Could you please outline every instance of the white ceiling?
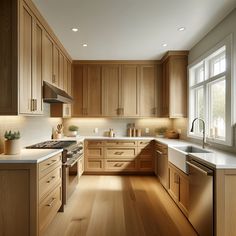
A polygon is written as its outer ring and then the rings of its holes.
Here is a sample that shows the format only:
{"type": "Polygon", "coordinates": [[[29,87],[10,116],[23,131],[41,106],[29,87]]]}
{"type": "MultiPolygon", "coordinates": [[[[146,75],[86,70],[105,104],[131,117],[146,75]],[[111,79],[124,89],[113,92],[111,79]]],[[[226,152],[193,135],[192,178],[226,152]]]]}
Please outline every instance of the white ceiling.
{"type": "Polygon", "coordinates": [[[84,60],[137,60],[160,59],[163,54],[168,50],[189,50],[208,32],[226,16],[232,9],[236,7],[236,0],[33,0],[56,34],[73,59],[84,60]],[[75,33],[70,30],[74,27],[78,27],[79,31],[75,33]],[[176,29],[183,26],[187,29],[181,32],[176,29]],[[89,47],[83,47],[82,43],[87,43],[89,47]],[[165,43],[169,44],[166,48],[161,45],[165,43]]]}

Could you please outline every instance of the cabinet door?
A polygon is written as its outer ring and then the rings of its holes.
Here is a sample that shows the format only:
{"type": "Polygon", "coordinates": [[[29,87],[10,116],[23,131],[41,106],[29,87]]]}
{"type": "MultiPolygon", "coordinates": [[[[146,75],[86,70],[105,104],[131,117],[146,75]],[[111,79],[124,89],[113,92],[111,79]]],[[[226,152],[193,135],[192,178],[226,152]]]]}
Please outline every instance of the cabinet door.
{"type": "Polygon", "coordinates": [[[59,50],[55,44],[53,46],[53,69],[52,84],[55,86],[59,87],[59,50]]]}
{"type": "Polygon", "coordinates": [[[102,84],[101,71],[101,67],[98,65],[87,65],[89,66],[84,66],[84,71],[85,69],[83,79],[84,90],[83,101],[84,101],[83,105],[84,115],[89,116],[101,116],[102,114],[102,84]]]}
{"type": "Polygon", "coordinates": [[[170,90],[169,98],[170,96],[169,107],[169,116],[174,118],[177,117],[186,117],[187,113],[187,56],[178,57],[178,56],[174,57],[174,56],[170,58],[170,69],[169,74],[170,82],[169,87],[170,85],[169,92],[170,90]]]}
{"type": "Polygon", "coordinates": [[[63,90],[64,88],[64,78],[63,80],[64,76],[64,58],[62,53],[60,51],[59,54],[59,69],[58,73],[59,73],[58,77],[59,83],[58,82],[59,88],[63,90]]]}
{"type": "Polygon", "coordinates": [[[73,65],[73,76],[72,80],[73,88],[73,95],[72,112],[72,116],[75,117],[79,117],[83,116],[83,81],[84,73],[83,66],[81,65],[75,65],[77,64],[73,65]]]}
{"type": "Polygon", "coordinates": [[[174,200],[174,201],[178,203],[179,201],[179,176],[177,172],[176,173],[175,169],[170,166],[169,167],[169,192],[172,197],[174,200]]]}
{"type": "Polygon", "coordinates": [[[188,176],[183,173],[184,174],[180,174],[179,177],[180,186],[179,193],[179,203],[180,207],[183,211],[185,214],[186,215],[188,214],[189,204],[189,181],[188,176]]]}
{"type": "Polygon", "coordinates": [[[68,62],[66,57],[64,57],[63,68],[63,90],[66,92],[68,92],[68,62]]]}
{"type": "Polygon", "coordinates": [[[163,71],[162,88],[162,117],[169,117],[169,74],[170,66],[169,60],[166,60],[163,64],[163,71]]]}
{"type": "Polygon", "coordinates": [[[70,61],[68,61],[68,72],[67,70],[68,74],[68,79],[67,77],[68,81],[68,93],[71,97],[72,95],[72,66],[70,61]]]}
{"type": "Polygon", "coordinates": [[[34,21],[33,24],[33,49],[32,54],[33,58],[32,65],[33,70],[32,85],[32,89],[33,109],[33,113],[36,114],[43,114],[43,110],[42,89],[42,40],[43,30],[41,25],[36,21],[34,21]]]}
{"type": "Polygon", "coordinates": [[[102,76],[104,88],[103,97],[103,115],[106,116],[115,116],[120,115],[120,91],[120,87],[121,67],[118,65],[107,65],[102,67],[102,76]]]}
{"type": "Polygon", "coordinates": [[[121,94],[122,92],[121,99],[121,115],[134,117],[139,115],[139,92],[138,94],[139,88],[139,66],[137,65],[123,65],[122,68],[122,79],[121,83],[122,85],[122,89],[121,94]]]}
{"type": "Polygon", "coordinates": [[[145,117],[149,117],[156,116],[157,112],[156,102],[156,89],[157,91],[156,85],[157,87],[156,78],[156,65],[142,65],[141,68],[140,88],[140,116],[145,117]]]}
{"type": "Polygon", "coordinates": [[[24,5],[21,9],[21,25],[20,38],[21,36],[20,43],[20,58],[21,56],[20,65],[20,89],[19,93],[20,105],[20,113],[27,114],[27,113],[31,113],[32,107],[31,93],[32,81],[32,30],[33,18],[29,10],[24,5]]]}
{"type": "Polygon", "coordinates": [[[53,42],[49,36],[44,31],[43,38],[43,69],[43,80],[48,82],[48,83],[52,84],[53,70],[53,42]]]}

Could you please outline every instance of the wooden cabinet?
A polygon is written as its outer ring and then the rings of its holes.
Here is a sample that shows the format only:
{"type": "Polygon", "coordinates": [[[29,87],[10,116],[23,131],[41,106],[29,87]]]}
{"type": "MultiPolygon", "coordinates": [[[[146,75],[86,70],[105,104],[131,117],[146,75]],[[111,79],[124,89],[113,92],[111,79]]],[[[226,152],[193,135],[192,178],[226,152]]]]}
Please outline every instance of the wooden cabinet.
{"type": "Polygon", "coordinates": [[[42,58],[42,33],[43,31],[41,25],[37,21],[28,7],[23,3],[22,4],[20,14],[21,20],[20,43],[20,67],[19,94],[19,98],[20,102],[19,111],[22,114],[42,114],[42,58]]]}
{"type": "MultiPolygon", "coordinates": [[[[16,115],[20,114],[27,115],[39,115],[43,114],[42,85],[42,79],[56,86],[61,86],[61,59],[61,55],[71,61],[69,56],[35,6],[31,0],[22,0],[18,1],[8,0],[3,0],[0,4],[0,39],[1,43],[0,48],[1,53],[0,64],[0,115],[16,115]],[[60,54],[58,60],[58,53],[60,54]]],[[[70,80],[68,79],[67,89],[70,94],[70,80]]],[[[68,74],[71,73],[69,65],[68,74]]]]}
{"type": "Polygon", "coordinates": [[[105,172],[103,173],[115,172],[124,173],[128,172],[147,173],[153,173],[154,169],[154,159],[153,155],[152,142],[144,140],[143,141],[127,140],[89,140],[85,142],[85,172],[88,173],[105,172]]]}
{"type": "Polygon", "coordinates": [[[168,52],[162,60],[163,62],[163,67],[162,90],[162,116],[167,117],[175,118],[182,117],[187,117],[187,76],[188,52],[184,51],[185,52],[168,52]]]}
{"type": "Polygon", "coordinates": [[[4,216],[4,220],[0,221],[0,235],[39,236],[44,235],[44,231],[56,215],[61,205],[61,153],[38,164],[36,163],[26,163],[22,164],[14,163],[5,164],[1,163],[0,168],[0,180],[1,192],[0,196],[1,206],[0,213],[4,216]]]}
{"type": "Polygon", "coordinates": [[[169,164],[169,187],[168,191],[171,196],[176,203],[186,216],[188,216],[188,210],[189,192],[189,184],[188,175],[187,175],[183,172],[170,163],[169,164]]]}
{"type": "Polygon", "coordinates": [[[72,64],[69,60],[68,62],[67,71],[68,75],[67,79],[68,81],[68,85],[67,92],[71,97],[72,95],[72,64]]]}
{"type": "Polygon", "coordinates": [[[141,70],[140,77],[140,116],[143,117],[152,117],[157,115],[157,84],[156,69],[156,65],[144,65],[139,69],[141,70]]]}
{"type": "Polygon", "coordinates": [[[157,161],[157,175],[161,183],[164,187],[166,189],[168,189],[169,184],[168,167],[168,147],[162,143],[156,142],[155,147],[155,153],[157,161]]]}
{"type": "Polygon", "coordinates": [[[134,117],[139,116],[139,81],[140,67],[137,65],[122,65],[121,87],[121,110],[120,112],[122,116],[127,117],[134,117]]]}
{"type": "Polygon", "coordinates": [[[143,65],[130,62],[116,63],[112,64],[111,62],[103,63],[98,61],[97,63],[85,64],[82,62],[76,62],[73,66],[73,88],[74,102],[72,116],[77,117],[83,116],[90,117],[153,117],[159,115],[160,107],[159,90],[160,88],[159,83],[162,71],[161,64],[153,63],[143,65]],[[81,91],[81,87],[83,87],[83,91],[81,91]]]}
{"type": "Polygon", "coordinates": [[[117,116],[121,114],[120,107],[121,101],[120,103],[121,95],[120,85],[121,77],[121,69],[120,65],[104,65],[106,66],[102,66],[102,72],[103,88],[103,93],[102,98],[103,96],[103,103],[102,101],[103,107],[103,115],[106,116],[117,116]]]}

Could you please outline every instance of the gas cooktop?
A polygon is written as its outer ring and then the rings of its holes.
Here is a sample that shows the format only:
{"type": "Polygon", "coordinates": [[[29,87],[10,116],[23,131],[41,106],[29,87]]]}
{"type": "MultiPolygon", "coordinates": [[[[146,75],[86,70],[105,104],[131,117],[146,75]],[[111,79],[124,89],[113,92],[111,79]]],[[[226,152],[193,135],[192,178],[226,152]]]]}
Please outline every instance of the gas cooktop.
{"type": "Polygon", "coordinates": [[[68,147],[77,143],[76,141],[47,141],[39,143],[29,146],[28,146],[25,148],[32,149],[63,149],[68,147]]]}

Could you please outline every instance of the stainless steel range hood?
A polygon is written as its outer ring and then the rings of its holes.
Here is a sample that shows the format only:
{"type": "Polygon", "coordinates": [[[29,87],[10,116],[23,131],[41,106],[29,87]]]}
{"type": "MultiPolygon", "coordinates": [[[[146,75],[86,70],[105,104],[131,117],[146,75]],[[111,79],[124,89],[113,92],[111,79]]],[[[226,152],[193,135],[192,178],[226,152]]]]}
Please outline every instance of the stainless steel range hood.
{"type": "Polygon", "coordinates": [[[71,103],[72,101],[72,97],[70,96],[64,91],[52,85],[47,82],[44,81],[43,84],[43,98],[44,102],[49,103],[71,103]]]}

